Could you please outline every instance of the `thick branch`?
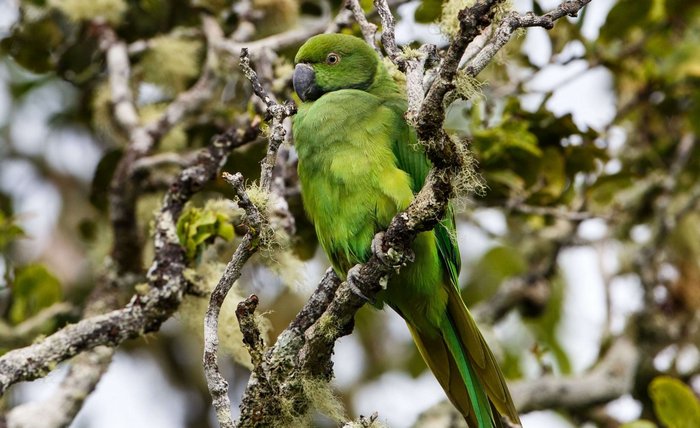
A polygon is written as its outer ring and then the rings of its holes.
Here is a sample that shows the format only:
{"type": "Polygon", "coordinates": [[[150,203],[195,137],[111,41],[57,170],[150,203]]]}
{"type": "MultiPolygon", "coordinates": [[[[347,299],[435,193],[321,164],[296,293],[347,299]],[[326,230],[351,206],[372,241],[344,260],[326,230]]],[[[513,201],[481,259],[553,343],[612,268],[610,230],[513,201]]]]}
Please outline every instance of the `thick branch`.
{"type": "Polygon", "coordinates": [[[633,342],[626,337],[619,337],[613,344],[599,364],[589,372],[581,375],[568,378],[551,375],[546,375],[536,380],[515,382],[509,387],[519,412],[527,412],[540,409],[561,408],[574,409],[609,402],[631,391],[638,366],[639,358],[639,352],[633,342]]]}

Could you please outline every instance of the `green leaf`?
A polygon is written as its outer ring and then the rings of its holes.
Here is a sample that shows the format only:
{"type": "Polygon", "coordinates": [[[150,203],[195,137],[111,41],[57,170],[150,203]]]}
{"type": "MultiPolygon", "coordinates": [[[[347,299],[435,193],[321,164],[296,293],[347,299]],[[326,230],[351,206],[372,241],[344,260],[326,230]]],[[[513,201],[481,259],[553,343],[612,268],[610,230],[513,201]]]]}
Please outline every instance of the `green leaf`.
{"type": "Polygon", "coordinates": [[[97,166],[92,180],[89,198],[91,204],[96,208],[102,212],[106,212],[108,208],[108,197],[110,189],[110,183],[118,165],[123,155],[123,149],[113,149],[107,151],[100,160],[97,166]]]}
{"type": "Polygon", "coordinates": [[[586,145],[567,146],[564,150],[564,155],[566,162],[567,175],[571,177],[575,176],[578,172],[591,173],[596,171],[598,165],[598,161],[606,161],[610,158],[605,149],[599,147],[593,144],[584,144],[586,145]]]}
{"type": "Polygon", "coordinates": [[[639,420],[637,421],[629,422],[622,425],[621,426],[620,428],[657,428],[656,424],[650,421],[644,420],[639,420]]]}
{"type": "Polygon", "coordinates": [[[528,122],[517,120],[505,120],[500,126],[486,129],[482,129],[474,131],[473,140],[473,146],[479,158],[485,162],[491,162],[505,156],[510,156],[517,152],[524,155],[534,157],[539,157],[543,154],[538,146],[536,136],[528,130],[528,122]]]}
{"type": "Polygon", "coordinates": [[[690,77],[695,78],[700,78],[700,46],[697,40],[689,40],[684,43],[674,47],[670,52],[664,68],[666,72],[665,76],[671,83],[677,80],[690,77]]]}
{"type": "Polygon", "coordinates": [[[18,324],[36,314],[43,309],[48,307],[60,301],[62,297],[62,291],[60,283],[57,278],[50,273],[43,264],[32,264],[17,270],[15,279],[12,285],[12,303],[9,312],[9,320],[14,324],[18,324]]]}
{"type": "Polygon", "coordinates": [[[416,10],[414,15],[416,22],[423,23],[429,23],[433,22],[439,18],[442,13],[442,0],[423,0],[420,4],[416,10]]]}
{"type": "Polygon", "coordinates": [[[511,247],[501,246],[493,248],[486,252],[473,268],[469,280],[468,284],[463,292],[464,299],[471,305],[486,298],[494,294],[502,283],[508,278],[519,275],[525,272],[527,268],[525,260],[522,253],[511,247]]]}
{"type": "Polygon", "coordinates": [[[203,250],[218,236],[227,241],[233,240],[235,233],[229,214],[218,210],[216,204],[209,204],[203,208],[189,207],[185,211],[180,217],[177,224],[177,232],[180,243],[185,248],[188,259],[193,260],[199,259],[203,250]]]}
{"type": "Polygon", "coordinates": [[[649,387],[649,394],[654,404],[654,409],[658,418],[663,424],[669,428],[695,428],[700,427],[700,403],[690,387],[679,380],[668,376],[659,376],[652,381],[649,387]]]}
{"type": "Polygon", "coordinates": [[[11,242],[15,241],[17,238],[21,238],[25,236],[25,234],[22,228],[15,224],[14,219],[5,215],[1,210],[0,213],[0,252],[2,252],[9,246],[11,242]]]}
{"type": "Polygon", "coordinates": [[[614,39],[622,38],[633,28],[642,26],[647,20],[652,9],[653,4],[653,0],[621,0],[610,10],[604,25],[601,27],[600,36],[601,41],[610,41],[614,39]]]}
{"type": "MultiPolygon", "coordinates": [[[[488,185],[495,191],[497,186],[504,186],[510,189],[521,191],[525,189],[525,182],[523,178],[507,168],[503,170],[486,171],[484,174],[488,185]]],[[[501,193],[506,193],[508,192],[502,191],[501,193]]]]}
{"type": "Polygon", "coordinates": [[[25,5],[24,10],[24,16],[29,18],[21,19],[12,29],[12,34],[8,37],[0,40],[0,52],[9,54],[21,66],[35,73],[43,73],[50,72],[54,65],[55,52],[64,41],[65,35],[62,29],[53,15],[44,9],[25,5]]]}
{"type": "Polygon", "coordinates": [[[697,135],[700,135],[700,91],[694,91],[694,93],[691,97],[691,106],[687,115],[686,119],[689,123],[689,125],[697,135]]]}
{"type": "Polygon", "coordinates": [[[536,203],[544,204],[554,202],[565,190],[567,183],[567,178],[565,172],[565,162],[563,157],[557,148],[549,147],[544,150],[540,163],[540,178],[542,186],[536,195],[536,203]]]}
{"type": "Polygon", "coordinates": [[[588,199],[593,210],[598,210],[603,211],[607,209],[612,205],[618,205],[616,200],[622,191],[628,189],[634,185],[635,181],[634,177],[627,173],[619,173],[613,175],[603,176],[597,179],[594,185],[589,188],[587,192],[588,199]]]}
{"type": "MultiPolygon", "coordinates": [[[[538,340],[544,343],[555,359],[560,370],[564,374],[568,374],[572,372],[571,363],[567,354],[560,342],[558,336],[558,327],[560,322],[563,317],[563,307],[565,292],[564,280],[557,276],[552,279],[550,284],[551,294],[543,313],[537,315],[533,318],[524,318],[532,330],[538,340]]],[[[523,313],[524,317],[528,315],[523,313]]]]}

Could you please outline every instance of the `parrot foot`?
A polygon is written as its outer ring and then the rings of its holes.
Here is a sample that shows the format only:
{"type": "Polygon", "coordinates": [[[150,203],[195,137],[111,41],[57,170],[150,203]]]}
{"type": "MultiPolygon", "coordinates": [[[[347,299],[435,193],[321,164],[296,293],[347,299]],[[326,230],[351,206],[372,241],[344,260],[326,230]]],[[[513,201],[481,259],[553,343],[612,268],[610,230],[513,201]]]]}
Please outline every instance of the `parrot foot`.
{"type": "Polygon", "coordinates": [[[392,268],[398,273],[401,267],[406,265],[406,262],[412,262],[415,257],[412,251],[409,251],[403,255],[391,248],[385,252],[382,246],[385,233],[383,232],[378,232],[374,237],[371,244],[371,251],[381,260],[383,264],[392,268]]]}
{"type": "Polygon", "coordinates": [[[375,304],[374,299],[371,299],[364,294],[358,286],[355,279],[359,274],[359,265],[354,265],[348,272],[346,281],[351,291],[356,295],[367,302],[373,305],[375,304]]]}

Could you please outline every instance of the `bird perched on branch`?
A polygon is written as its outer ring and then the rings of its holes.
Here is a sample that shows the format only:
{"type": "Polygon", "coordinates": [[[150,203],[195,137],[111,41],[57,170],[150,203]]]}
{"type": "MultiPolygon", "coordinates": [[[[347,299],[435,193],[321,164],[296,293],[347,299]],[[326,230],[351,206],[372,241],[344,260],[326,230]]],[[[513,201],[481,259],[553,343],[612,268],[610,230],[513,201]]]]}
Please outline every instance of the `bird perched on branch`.
{"type": "MultiPolygon", "coordinates": [[[[408,206],[423,185],[431,165],[425,154],[416,144],[416,134],[405,121],[406,100],[376,52],[360,39],[348,35],[328,34],[312,37],[298,50],[293,78],[294,89],[302,101],[293,123],[293,132],[299,159],[298,170],[305,208],[314,225],[320,242],[339,277],[345,279],[350,268],[369,259],[374,235],[386,229],[394,215],[408,206]]],[[[460,266],[459,250],[453,238],[455,233],[454,216],[450,208],[445,218],[432,230],[418,234],[412,246],[416,261],[404,267],[393,277],[377,299],[379,304],[386,303],[404,318],[422,356],[451,400],[472,428],[503,427],[502,415],[514,423],[520,423],[505,381],[494,357],[462,299],[457,285],[460,266]]]]}

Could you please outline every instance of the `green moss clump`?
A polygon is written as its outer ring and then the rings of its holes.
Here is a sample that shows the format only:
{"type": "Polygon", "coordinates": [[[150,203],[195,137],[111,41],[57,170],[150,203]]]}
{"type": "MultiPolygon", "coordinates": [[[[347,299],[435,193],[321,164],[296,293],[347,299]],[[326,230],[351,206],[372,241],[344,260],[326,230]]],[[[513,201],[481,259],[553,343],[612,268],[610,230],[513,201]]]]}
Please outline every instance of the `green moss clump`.
{"type": "Polygon", "coordinates": [[[156,84],[176,93],[186,89],[188,82],[199,75],[202,47],[202,43],[197,40],[190,40],[170,35],[165,35],[153,38],[149,48],[145,53],[140,63],[143,80],[156,84]]]}
{"type": "Polygon", "coordinates": [[[345,410],[343,404],[335,394],[328,382],[321,379],[304,378],[302,381],[304,392],[310,403],[310,406],[331,419],[339,423],[346,422],[348,418],[345,414],[345,410]]]}
{"type": "Polygon", "coordinates": [[[447,0],[442,7],[442,14],[438,23],[441,32],[445,35],[452,39],[457,36],[460,28],[458,16],[459,12],[465,8],[473,6],[476,2],[476,0],[447,0]]]}
{"type": "MultiPolygon", "coordinates": [[[[205,314],[209,304],[210,295],[218,283],[225,269],[226,265],[222,263],[202,263],[196,270],[190,269],[185,270],[185,276],[197,289],[199,295],[185,295],[176,316],[190,331],[203,339],[203,323],[205,314]]],[[[235,312],[238,304],[244,299],[235,283],[223,303],[219,316],[219,328],[218,335],[221,352],[232,357],[235,361],[251,370],[252,364],[250,356],[242,340],[242,335],[235,312]]],[[[265,342],[271,327],[269,320],[259,315],[256,320],[261,333],[265,342]]]]}
{"type": "Polygon", "coordinates": [[[483,98],[482,86],[485,84],[463,70],[458,70],[455,80],[455,88],[460,97],[466,100],[472,100],[476,98],[483,98]]]}

